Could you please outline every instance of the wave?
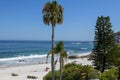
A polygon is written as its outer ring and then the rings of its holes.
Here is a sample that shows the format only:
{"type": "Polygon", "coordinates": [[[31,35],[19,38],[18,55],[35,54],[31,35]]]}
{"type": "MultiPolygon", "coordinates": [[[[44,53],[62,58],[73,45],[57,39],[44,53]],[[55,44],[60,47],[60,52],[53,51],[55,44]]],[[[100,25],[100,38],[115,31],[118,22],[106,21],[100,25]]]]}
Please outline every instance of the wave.
{"type": "Polygon", "coordinates": [[[89,44],[93,44],[92,41],[91,43],[87,43],[89,44]]]}
{"type": "Polygon", "coordinates": [[[82,43],[76,42],[71,43],[74,45],[78,45],[82,43]]]}
{"type": "Polygon", "coordinates": [[[82,52],[84,53],[78,53],[70,54],[70,56],[73,55],[84,56],[91,54],[91,52],[84,52],[86,53],[82,52]]]}
{"type": "Polygon", "coordinates": [[[74,53],[74,51],[67,51],[68,55],[70,53],[74,53]]]}
{"type": "Polygon", "coordinates": [[[80,53],[79,56],[83,56],[91,54],[91,52],[86,52],[84,53],[80,53]]]}
{"type": "Polygon", "coordinates": [[[87,48],[80,48],[83,50],[87,50],[87,48]]]}
{"type": "MultiPolygon", "coordinates": [[[[5,61],[14,61],[18,60],[31,59],[39,58],[43,58],[47,56],[47,54],[42,55],[34,54],[36,55],[23,56],[14,57],[10,58],[4,58],[0,59],[0,62],[5,61]]],[[[67,54],[70,55],[76,55],[74,54],[79,55],[81,56],[90,54],[92,52],[80,53],[74,53],[74,51],[67,51],[67,54]]],[[[51,56],[51,55],[50,54],[50,56],[51,56]]]]}
{"type": "Polygon", "coordinates": [[[40,55],[34,54],[36,55],[25,56],[21,56],[10,58],[6,58],[0,59],[0,61],[8,61],[15,60],[28,59],[39,58],[48,56],[46,55],[48,54],[40,55]]]}

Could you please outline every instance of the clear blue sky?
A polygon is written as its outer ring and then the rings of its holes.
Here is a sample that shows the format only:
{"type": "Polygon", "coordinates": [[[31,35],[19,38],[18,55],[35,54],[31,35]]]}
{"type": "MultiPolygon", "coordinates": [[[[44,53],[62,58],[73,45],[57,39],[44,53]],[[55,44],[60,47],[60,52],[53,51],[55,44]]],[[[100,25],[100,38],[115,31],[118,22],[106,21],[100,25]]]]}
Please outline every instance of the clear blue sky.
{"type": "MultiPolygon", "coordinates": [[[[110,16],[111,22],[113,26],[113,29],[115,32],[120,31],[120,0],[58,0],[59,4],[61,4],[64,8],[64,21],[62,25],[57,25],[55,28],[55,40],[75,40],[86,41],[91,40],[91,42],[94,38],[94,30],[96,22],[97,17],[102,15],[105,16],[110,16]]],[[[51,40],[51,26],[45,26],[42,20],[42,9],[44,5],[47,1],[53,1],[51,0],[0,0],[0,40],[51,40]]]]}

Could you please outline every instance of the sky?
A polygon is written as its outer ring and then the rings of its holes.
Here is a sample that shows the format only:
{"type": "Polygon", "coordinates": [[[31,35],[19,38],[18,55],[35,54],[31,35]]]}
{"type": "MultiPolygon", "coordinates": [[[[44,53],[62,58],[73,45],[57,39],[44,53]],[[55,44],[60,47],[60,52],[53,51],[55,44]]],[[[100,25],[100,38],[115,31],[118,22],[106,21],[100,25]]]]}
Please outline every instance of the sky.
{"type": "MultiPolygon", "coordinates": [[[[120,31],[120,0],[58,0],[58,3],[64,7],[64,14],[63,12],[64,18],[63,23],[60,25],[56,25],[55,30],[55,40],[74,41],[93,41],[94,39],[94,32],[96,21],[98,16],[110,16],[110,19],[113,27],[111,28],[115,31],[114,32],[120,31]]],[[[44,8],[45,3],[49,1],[51,2],[53,0],[0,0],[0,40],[51,40],[51,26],[48,26],[43,23],[43,22],[42,15],[43,17],[42,10],[43,6],[44,8]]]]}

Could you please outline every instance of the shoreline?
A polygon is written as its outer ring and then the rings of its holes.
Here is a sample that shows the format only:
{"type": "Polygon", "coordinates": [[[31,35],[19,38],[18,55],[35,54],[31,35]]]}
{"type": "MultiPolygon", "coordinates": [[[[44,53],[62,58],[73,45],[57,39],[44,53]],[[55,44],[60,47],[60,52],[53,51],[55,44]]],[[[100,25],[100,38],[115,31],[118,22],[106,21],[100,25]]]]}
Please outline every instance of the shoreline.
{"type": "MultiPolygon", "coordinates": [[[[30,79],[26,77],[29,75],[38,77],[39,78],[34,80],[42,80],[43,79],[43,75],[44,77],[51,69],[51,63],[46,63],[48,64],[44,63],[42,64],[36,64],[28,65],[20,66],[8,67],[0,68],[0,76],[1,80],[10,80],[8,79],[15,80],[28,80],[30,79]],[[18,76],[14,76],[10,75],[13,73],[18,74],[18,76]],[[49,71],[45,71],[46,67],[50,68],[47,70],[49,71]]],[[[87,65],[92,65],[92,61],[88,61],[88,58],[79,58],[77,59],[67,59],[67,63],[66,61],[65,64],[69,63],[74,62],[78,64],[87,65]]],[[[55,70],[58,70],[59,68],[59,61],[56,65],[55,70]]]]}
{"type": "MultiPolygon", "coordinates": [[[[24,57],[20,58],[16,59],[18,58],[11,58],[9,59],[11,60],[7,59],[7,62],[6,59],[0,59],[0,68],[11,67],[22,66],[31,65],[42,64],[46,63],[46,55],[45,57],[46,54],[42,55],[36,55],[33,57],[30,56],[30,58],[26,57],[28,58],[22,58],[24,57]],[[5,61],[4,61],[2,60],[6,60],[5,61]],[[15,59],[15,60],[14,61],[14,59],[15,59]]],[[[74,54],[73,52],[73,55],[80,56],[85,56],[90,54],[92,52],[87,52],[85,53],[76,53],[74,54]]],[[[48,58],[48,63],[50,63],[51,59],[51,57],[48,58]]],[[[72,56],[68,54],[68,58],[70,56],[72,56]]],[[[55,57],[56,59],[56,56],[55,57]]]]}

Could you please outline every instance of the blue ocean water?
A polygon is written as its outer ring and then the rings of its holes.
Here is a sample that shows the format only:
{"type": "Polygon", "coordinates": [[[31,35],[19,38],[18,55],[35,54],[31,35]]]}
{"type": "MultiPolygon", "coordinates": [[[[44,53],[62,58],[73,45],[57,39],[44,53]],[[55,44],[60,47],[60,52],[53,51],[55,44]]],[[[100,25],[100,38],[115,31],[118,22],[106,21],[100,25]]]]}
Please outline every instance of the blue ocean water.
{"type": "MultiPolygon", "coordinates": [[[[26,62],[35,62],[43,60],[44,62],[44,58],[42,57],[45,57],[48,52],[51,48],[51,41],[0,41],[0,65],[5,64],[5,63],[8,64],[16,63],[16,61],[22,59],[26,59],[26,62]]],[[[93,47],[93,43],[90,41],[64,41],[65,52],[66,50],[69,54],[70,55],[80,54],[83,53],[91,52],[93,47]]],[[[55,41],[55,45],[57,42],[58,41],[55,41]]]]}

